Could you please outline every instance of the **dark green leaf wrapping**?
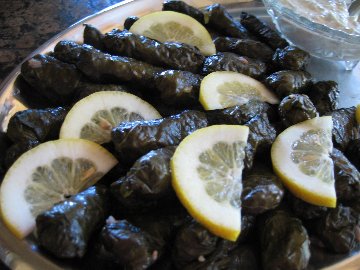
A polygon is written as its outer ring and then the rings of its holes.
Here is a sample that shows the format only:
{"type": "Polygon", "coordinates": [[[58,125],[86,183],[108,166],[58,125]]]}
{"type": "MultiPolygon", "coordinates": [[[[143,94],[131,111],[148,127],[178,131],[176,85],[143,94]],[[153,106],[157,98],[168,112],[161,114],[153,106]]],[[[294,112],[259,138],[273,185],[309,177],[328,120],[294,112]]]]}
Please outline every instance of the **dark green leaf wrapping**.
{"type": "Polygon", "coordinates": [[[272,49],[262,42],[250,39],[242,39],[227,37],[217,37],[214,41],[217,51],[222,52],[232,52],[241,55],[267,62],[271,60],[273,56],[274,52],[272,49]]]}
{"type": "Polygon", "coordinates": [[[6,153],[8,149],[11,145],[11,141],[10,140],[4,132],[0,131],[0,170],[0,184],[6,171],[5,166],[5,161],[6,153]]]}
{"type": "Polygon", "coordinates": [[[282,269],[302,270],[306,268],[308,264],[310,256],[310,252],[309,248],[310,244],[309,238],[306,230],[299,219],[292,217],[287,212],[280,210],[266,213],[259,224],[260,239],[262,262],[263,269],[267,270],[282,269]]]}
{"type": "Polygon", "coordinates": [[[360,174],[356,167],[348,160],[342,152],[334,148],[331,157],[334,163],[335,185],[337,199],[341,201],[346,201],[354,199],[360,197],[360,174]]]}
{"type": "Polygon", "coordinates": [[[334,146],[340,150],[345,151],[351,141],[358,139],[360,139],[360,125],[357,123],[355,113],[356,109],[354,106],[349,108],[344,108],[333,111],[327,114],[328,115],[332,116],[333,126],[332,135],[334,146]]]}
{"type": "Polygon", "coordinates": [[[6,169],[9,169],[14,162],[24,153],[40,144],[40,142],[36,140],[29,139],[29,140],[20,141],[10,146],[7,150],[4,159],[4,165],[6,169]]]}
{"type": "Polygon", "coordinates": [[[360,243],[357,237],[357,233],[360,228],[358,223],[358,217],[356,213],[349,207],[345,207],[340,205],[336,208],[331,210],[323,217],[318,220],[316,224],[316,230],[317,234],[325,244],[327,248],[337,253],[346,253],[352,250],[360,243]]]}
{"type": "Polygon", "coordinates": [[[129,30],[134,23],[138,20],[139,20],[139,17],[135,16],[130,16],[126,18],[124,22],[124,29],[129,30]]]}
{"type": "Polygon", "coordinates": [[[213,72],[218,71],[232,71],[244,74],[254,78],[260,78],[264,76],[266,72],[266,67],[265,63],[261,62],[261,61],[241,56],[233,53],[229,53],[225,52],[226,53],[218,53],[214,55],[207,57],[204,62],[202,73],[206,75],[213,72]]]}
{"type": "Polygon", "coordinates": [[[312,85],[311,76],[308,72],[304,71],[299,71],[283,70],[274,73],[267,77],[265,81],[268,87],[276,93],[279,98],[283,98],[289,95],[303,92],[312,85]]]}
{"type": "Polygon", "coordinates": [[[85,24],[84,32],[83,34],[84,44],[86,44],[90,45],[99,50],[103,50],[104,49],[103,40],[104,35],[96,28],[94,26],[87,24],[85,24]]]}
{"type": "Polygon", "coordinates": [[[161,43],[155,40],[123,30],[123,31],[115,29],[110,32],[106,33],[103,42],[105,48],[110,54],[130,57],[141,60],[153,65],[171,69],[176,69],[189,71],[195,73],[199,72],[204,61],[204,57],[196,47],[182,43],[170,42],[161,43]]]}
{"type": "Polygon", "coordinates": [[[77,90],[77,94],[74,99],[74,102],[76,102],[83,98],[84,98],[94,93],[104,91],[116,91],[132,93],[138,96],[141,94],[131,90],[131,86],[116,84],[99,84],[87,83],[83,83],[77,90]]]}
{"type": "Polygon", "coordinates": [[[73,41],[70,41],[65,40],[58,42],[54,48],[54,57],[55,57],[61,61],[66,63],[73,64],[77,64],[80,58],[80,54],[82,50],[82,45],[79,44],[73,41]]]}
{"type": "Polygon", "coordinates": [[[112,269],[122,269],[141,270],[146,269],[158,259],[163,249],[163,246],[158,244],[158,242],[148,233],[138,227],[133,225],[126,220],[115,221],[109,219],[103,228],[96,242],[97,247],[96,248],[95,256],[111,265],[112,269]]]}
{"type": "Polygon", "coordinates": [[[354,211],[355,211],[356,216],[357,214],[358,222],[357,222],[360,226],[360,197],[357,198],[349,202],[347,206],[348,206],[354,211]]]}
{"type": "Polygon", "coordinates": [[[243,213],[251,214],[256,215],[275,208],[280,204],[283,198],[285,192],[284,188],[281,183],[277,176],[272,172],[272,170],[264,166],[262,167],[256,166],[243,177],[243,189],[241,197],[242,205],[242,209],[243,213]]]}
{"type": "Polygon", "coordinates": [[[111,191],[113,196],[121,206],[125,208],[128,211],[145,211],[154,208],[158,204],[167,203],[172,200],[177,199],[171,185],[170,160],[175,150],[175,147],[167,147],[151,151],[137,160],[128,172],[125,177],[122,177],[111,185],[111,191]]]}
{"type": "Polygon", "coordinates": [[[254,160],[256,155],[260,153],[268,152],[270,148],[276,137],[276,130],[269,121],[266,114],[262,114],[253,118],[248,122],[245,125],[249,127],[249,134],[248,141],[247,145],[245,149],[246,155],[244,161],[245,169],[249,170],[252,168],[254,160]]]}
{"type": "Polygon", "coordinates": [[[173,70],[168,70],[160,73],[155,76],[155,82],[156,88],[160,93],[161,100],[168,105],[172,105],[178,107],[182,107],[186,106],[188,107],[192,105],[198,104],[200,86],[202,78],[200,75],[194,74],[190,72],[185,71],[173,70]]]}
{"type": "Polygon", "coordinates": [[[307,94],[321,115],[332,111],[338,108],[338,103],[339,93],[338,84],[334,81],[320,81],[316,83],[307,91],[307,94]]]}
{"type": "Polygon", "coordinates": [[[248,33],[245,27],[238,21],[234,19],[226,9],[222,5],[218,4],[214,4],[206,7],[204,11],[205,15],[205,20],[208,26],[213,28],[222,34],[237,38],[248,38],[248,33]]]}
{"type": "Polygon", "coordinates": [[[50,56],[44,55],[37,55],[22,64],[21,69],[21,74],[27,83],[41,96],[45,98],[55,105],[67,105],[71,103],[77,88],[83,78],[81,73],[77,70],[75,66],[70,64],[64,63],[50,56]]]}
{"type": "Polygon", "coordinates": [[[234,106],[229,108],[214,110],[206,111],[206,115],[210,125],[224,124],[235,125],[242,125],[249,121],[253,118],[263,113],[267,113],[271,106],[267,103],[256,100],[249,100],[249,102],[241,105],[234,106]]]}
{"type": "Polygon", "coordinates": [[[219,238],[211,233],[197,222],[193,221],[183,226],[178,232],[173,246],[172,258],[177,269],[181,269],[188,264],[197,260],[202,256],[204,257],[212,253],[216,248],[217,243],[219,240],[219,238]]]}
{"type": "Polygon", "coordinates": [[[205,20],[204,15],[202,11],[194,7],[189,5],[186,3],[182,1],[174,0],[168,0],[164,1],[162,10],[165,11],[172,11],[182,13],[187,15],[193,18],[202,24],[205,24],[205,20]]]}
{"type": "Polygon", "coordinates": [[[314,118],[318,115],[316,108],[307,95],[299,94],[291,94],[283,99],[280,103],[278,109],[281,120],[284,126],[288,127],[307,120],[314,118]]]}
{"type": "Polygon", "coordinates": [[[160,119],[147,121],[136,121],[134,122],[122,123],[112,130],[112,142],[114,143],[117,155],[124,163],[133,163],[136,159],[150,151],[168,146],[173,146],[177,145],[187,136],[196,130],[207,126],[208,122],[204,113],[197,111],[184,111],[183,113],[160,119]]]}
{"type": "Polygon", "coordinates": [[[268,45],[274,50],[278,48],[284,48],[289,45],[287,41],[280,36],[277,32],[270,27],[255,16],[249,14],[245,12],[241,12],[241,20],[242,25],[244,25],[247,30],[253,34],[262,41],[268,45]]]}
{"type": "Polygon", "coordinates": [[[107,188],[100,186],[95,187],[91,187],[69,199],[55,205],[50,209],[39,215],[36,219],[37,236],[40,245],[57,257],[62,258],[70,258],[83,257],[86,251],[88,243],[92,235],[102,224],[107,216],[108,208],[108,199],[107,188]]]}
{"type": "Polygon", "coordinates": [[[227,241],[237,245],[240,243],[248,242],[250,237],[252,236],[254,231],[255,227],[256,216],[247,214],[245,213],[241,213],[241,232],[236,242],[227,241]]]}
{"type": "Polygon", "coordinates": [[[252,270],[259,270],[258,262],[257,264],[258,259],[254,251],[250,246],[245,245],[241,245],[230,253],[220,247],[203,262],[195,262],[185,267],[184,270],[237,270],[241,269],[252,270]]]}
{"type": "Polygon", "coordinates": [[[292,46],[288,46],[282,49],[280,48],[276,49],[275,54],[274,54],[272,59],[276,66],[277,65],[280,69],[289,70],[301,70],[305,68],[305,67],[308,63],[310,59],[310,54],[296,47],[292,46]]]}
{"type": "Polygon", "coordinates": [[[360,171],[360,139],[355,139],[350,142],[346,149],[345,154],[347,157],[356,168],[360,171]]]}
{"type": "Polygon", "coordinates": [[[79,70],[85,74],[90,80],[100,83],[119,83],[130,82],[134,84],[134,85],[145,86],[146,88],[153,87],[154,83],[154,77],[157,72],[161,71],[161,69],[140,61],[127,57],[113,56],[102,52],[88,45],[80,45],[74,42],[62,41],[55,46],[55,56],[63,61],[74,61],[79,70]]]}
{"type": "Polygon", "coordinates": [[[328,209],[328,208],[321,206],[310,204],[288,193],[288,201],[291,207],[292,211],[295,215],[303,220],[307,220],[316,218],[320,217],[326,213],[328,209]]]}
{"type": "Polygon", "coordinates": [[[161,208],[154,208],[153,211],[145,214],[134,213],[133,215],[128,216],[128,221],[132,224],[149,233],[160,246],[163,246],[170,241],[172,241],[179,228],[181,227],[192,219],[184,208],[171,207],[171,209],[167,209],[161,208]]]}
{"type": "Polygon", "coordinates": [[[9,122],[7,132],[8,137],[14,142],[16,143],[21,141],[34,140],[41,142],[57,139],[59,135],[59,131],[67,113],[66,109],[62,107],[57,108],[41,109],[29,109],[17,112],[16,114],[12,116],[9,122]]]}

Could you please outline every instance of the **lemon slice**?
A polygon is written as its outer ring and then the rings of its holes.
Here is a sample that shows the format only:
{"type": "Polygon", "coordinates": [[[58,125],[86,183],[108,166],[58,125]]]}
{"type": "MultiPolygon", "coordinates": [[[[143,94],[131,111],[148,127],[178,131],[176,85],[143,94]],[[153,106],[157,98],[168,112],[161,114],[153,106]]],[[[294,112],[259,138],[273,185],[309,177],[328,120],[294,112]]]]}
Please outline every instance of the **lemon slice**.
{"type": "Polygon", "coordinates": [[[200,102],[205,110],[210,110],[221,109],[244,104],[251,100],[258,100],[274,104],[278,104],[279,100],[274,93],[269,90],[260,82],[248,76],[236,72],[224,71],[219,71],[208,74],[202,81],[200,88],[200,102]]]}
{"type": "Polygon", "coordinates": [[[130,32],[148,37],[156,40],[160,42],[172,41],[184,43],[195,46],[199,49],[202,54],[207,55],[211,55],[216,53],[215,46],[209,33],[204,26],[190,16],[176,12],[170,11],[159,11],[143,16],[130,27],[130,32]]]}
{"type": "Polygon", "coordinates": [[[113,91],[103,91],[92,94],[77,102],[68,113],[62,125],[60,132],[60,138],[81,138],[96,142],[100,144],[108,142],[111,140],[111,130],[120,123],[125,121],[148,120],[156,119],[161,117],[157,110],[148,103],[134,95],[125,92],[113,91]]]}
{"type": "Polygon", "coordinates": [[[243,161],[245,154],[245,148],[249,131],[248,127],[236,125],[216,125],[200,129],[185,138],[177,148],[171,161],[172,179],[172,184],[179,199],[191,215],[200,223],[213,233],[228,240],[235,241],[240,234],[241,226],[241,202],[243,161]]]}
{"type": "Polygon", "coordinates": [[[358,124],[360,124],[360,104],[358,104],[356,110],[356,119],[358,124]]]}
{"type": "Polygon", "coordinates": [[[117,164],[117,160],[107,150],[95,143],[86,140],[78,139],[64,139],[44,143],[30,150],[22,155],[11,167],[7,172],[0,188],[0,206],[2,218],[7,226],[17,237],[22,238],[26,237],[33,229],[35,225],[35,219],[37,215],[48,209],[54,204],[94,184],[106,173],[117,164]]]}
{"type": "Polygon", "coordinates": [[[336,207],[336,198],[334,172],[334,166],[330,154],[333,148],[332,139],[332,130],[333,124],[331,116],[324,116],[305,121],[292,126],[283,131],[276,139],[272,146],[271,153],[271,157],[274,170],[287,188],[297,197],[309,203],[321,206],[332,207],[336,207]]]}

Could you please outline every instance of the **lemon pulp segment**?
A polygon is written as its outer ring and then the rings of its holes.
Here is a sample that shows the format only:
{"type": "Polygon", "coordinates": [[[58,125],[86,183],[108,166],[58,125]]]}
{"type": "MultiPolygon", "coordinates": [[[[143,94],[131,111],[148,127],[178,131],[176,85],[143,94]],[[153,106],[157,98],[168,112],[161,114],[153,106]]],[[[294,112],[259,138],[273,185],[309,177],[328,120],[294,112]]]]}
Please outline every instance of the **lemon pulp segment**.
{"type": "Polygon", "coordinates": [[[115,91],[103,91],[92,94],[77,102],[68,113],[62,125],[60,132],[60,138],[81,138],[96,142],[100,144],[108,142],[111,140],[111,132],[112,128],[123,122],[142,120],[150,120],[160,118],[161,116],[155,108],[150,104],[134,95],[125,92],[115,91]]]}
{"type": "Polygon", "coordinates": [[[271,155],[274,171],[293,194],[306,202],[317,205],[329,207],[336,207],[335,179],[334,178],[334,167],[333,162],[330,156],[333,147],[332,140],[332,127],[333,125],[331,116],[324,116],[311,119],[289,127],[278,136],[272,146],[271,155]]]}
{"type": "Polygon", "coordinates": [[[201,104],[206,110],[210,110],[227,108],[232,106],[245,104],[250,100],[258,100],[274,104],[278,104],[279,100],[274,93],[269,90],[260,82],[248,76],[236,72],[224,71],[217,71],[205,76],[201,83],[199,99],[201,104]]]}
{"type": "Polygon", "coordinates": [[[193,217],[210,231],[215,234],[229,240],[235,241],[240,233],[241,223],[241,202],[243,161],[245,154],[245,148],[249,130],[246,126],[223,125],[215,125],[196,131],[184,139],[177,148],[171,162],[172,176],[173,180],[172,183],[177,195],[182,203],[193,217]]]}

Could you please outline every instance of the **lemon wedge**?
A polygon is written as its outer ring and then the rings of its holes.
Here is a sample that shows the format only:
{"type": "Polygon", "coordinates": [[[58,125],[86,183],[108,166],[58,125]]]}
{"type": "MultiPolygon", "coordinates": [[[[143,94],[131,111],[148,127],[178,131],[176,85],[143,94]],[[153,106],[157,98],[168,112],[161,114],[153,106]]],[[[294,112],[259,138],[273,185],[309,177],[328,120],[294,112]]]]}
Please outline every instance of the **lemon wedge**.
{"type": "Polygon", "coordinates": [[[333,149],[332,136],[332,130],[333,124],[331,116],[324,116],[311,119],[292,126],[283,131],[276,139],[271,148],[271,156],[273,167],[275,172],[289,190],[297,197],[311,204],[328,207],[336,207],[336,198],[334,172],[334,165],[330,155],[333,149]]]}
{"type": "Polygon", "coordinates": [[[245,151],[249,130],[247,126],[231,125],[214,125],[196,131],[184,139],[177,148],[171,161],[172,179],[172,185],[178,197],[184,206],[193,217],[211,232],[216,235],[232,241],[236,240],[240,233],[241,227],[241,203],[243,160],[245,155],[245,151]]]}
{"type": "Polygon", "coordinates": [[[260,82],[248,76],[236,72],[226,71],[220,71],[211,73],[204,78],[201,83],[199,100],[205,110],[210,110],[221,109],[244,104],[251,100],[257,100],[267,102],[273,104],[278,104],[279,100],[276,95],[269,90],[260,82]]]}
{"type": "Polygon", "coordinates": [[[77,138],[86,139],[100,144],[108,142],[111,140],[111,132],[112,128],[123,122],[141,120],[150,120],[160,118],[162,117],[153,106],[136,96],[125,92],[115,91],[101,91],[90,95],[77,102],[68,113],[61,127],[59,138],[77,138]]]}
{"type": "Polygon", "coordinates": [[[94,184],[113,167],[117,164],[117,160],[106,149],[95,143],[86,140],[76,139],[64,139],[44,143],[24,153],[10,168],[7,172],[0,188],[0,208],[2,217],[9,230],[13,232],[17,237],[22,238],[26,237],[33,229],[35,225],[35,219],[37,215],[50,208],[54,204],[63,200],[94,184]]]}
{"type": "Polygon", "coordinates": [[[160,11],[158,12],[151,13],[142,17],[131,26],[130,32],[148,37],[156,40],[160,42],[173,41],[192,45],[198,48],[203,55],[211,55],[216,53],[215,46],[209,33],[204,26],[190,16],[176,12],[170,11],[160,11]]]}

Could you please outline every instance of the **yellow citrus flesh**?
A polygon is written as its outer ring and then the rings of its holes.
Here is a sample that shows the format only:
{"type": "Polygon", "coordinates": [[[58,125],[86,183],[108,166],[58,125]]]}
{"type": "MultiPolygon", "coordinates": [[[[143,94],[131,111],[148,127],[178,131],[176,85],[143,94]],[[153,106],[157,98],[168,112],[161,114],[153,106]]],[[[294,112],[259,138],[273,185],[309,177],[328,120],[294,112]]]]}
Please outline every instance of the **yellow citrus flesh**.
{"type": "Polygon", "coordinates": [[[104,148],[97,144],[90,141],[79,139],[61,139],[59,140],[46,142],[28,151],[18,158],[7,172],[1,185],[0,190],[0,208],[2,219],[10,231],[19,238],[23,238],[33,231],[36,216],[67,197],[76,194],[80,191],[94,184],[113,167],[118,163],[113,155],[104,148]]]}
{"type": "Polygon", "coordinates": [[[265,85],[250,77],[236,72],[224,71],[218,71],[205,76],[201,83],[200,90],[199,100],[205,110],[210,110],[221,109],[237,105],[241,105],[246,103],[250,100],[257,100],[267,102],[273,104],[278,104],[279,100],[274,93],[267,89],[265,85]]]}
{"type": "Polygon", "coordinates": [[[211,55],[216,53],[215,45],[214,44],[209,33],[204,26],[190,16],[176,12],[170,11],[159,11],[143,16],[130,27],[130,32],[148,37],[156,40],[160,42],[172,41],[179,42],[195,46],[205,55],[211,55]]]}
{"type": "Polygon", "coordinates": [[[358,104],[356,110],[356,119],[358,124],[360,124],[360,104],[358,104]]]}
{"type": "Polygon", "coordinates": [[[77,102],[68,113],[62,125],[60,132],[60,138],[80,138],[89,140],[100,144],[108,142],[111,140],[111,129],[122,122],[127,122],[139,120],[150,120],[160,118],[162,117],[153,106],[136,96],[125,92],[115,91],[102,91],[90,95],[77,102]]]}
{"type": "Polygon", "coordinates": [[[241,203],[242,181],[243,159],[245,155],[245,148],[249,131],[247,127],[243,126],[227,125],[215,125],[196,131],[184,139],[177,148],[171,161],[172,179],[172,185],[180,201],[188,211],[196,220],[210,231],[216,235],[231,241],[235,241],[239,236],[241,228],[241,203]]]}
{"type": "Polygon", "coordinates": [[[278,136],[272,146],[271,151],[271,157],[274,170],[287,188],[297,197],[309,203],[316,205],[330,207],[336,207],[336,198],[334,172],[334,167],[333,162],[330,156],[333,147],[332,142],[332,127],[333,125],[331,116],[325,116],[308,120],[289,127],[278,136]]]}

